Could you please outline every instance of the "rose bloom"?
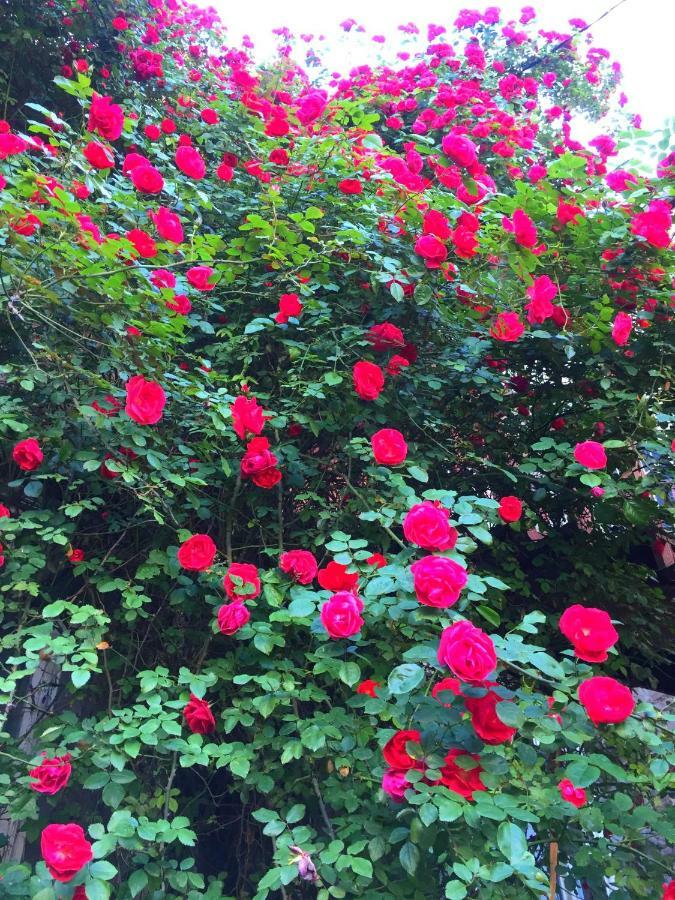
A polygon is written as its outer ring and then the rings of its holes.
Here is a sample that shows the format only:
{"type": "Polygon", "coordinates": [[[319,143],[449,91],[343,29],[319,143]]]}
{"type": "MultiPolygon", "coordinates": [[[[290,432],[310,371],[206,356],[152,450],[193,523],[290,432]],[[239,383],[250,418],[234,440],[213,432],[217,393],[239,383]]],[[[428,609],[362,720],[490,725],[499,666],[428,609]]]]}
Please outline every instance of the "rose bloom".
{"type": "Polygon", "coordinates": [[[359,578],[358,573],[347,573],[347,566],[338,563],[334,561],[330,561],[325,568],[318,570],[318,580],[320,585],[323,589],[335,592],[344,591],[351,591],[355,589],[358,583],[359,578]]]}
{"type": "Polygon", "coordinates": [[[453,705],[444,701],[438,696],[444,692],[450,692],[455,696],[463,696],[461,689],[461,683],[458,679],[451,677],[447,677],[440,680],[432,689],[432,697],[439,700],[445,708],[449,708],[453,705]]]}
{"type": "Polygon", "coordinates": [[[215,273],[213,269],[208,266],[203,265],[190,268],[186,274],[188,282],[191,286],[201,291],[212,291],[217,284],[210,280],[215,273]]]}
{"type": "Polygon", "coordinates": [[[394,466],[399,465],[406,460],[408,450],[408,446],[401,432],[395,429],[389,428],[378,430],[371,438],[371,446],[375,460],[378,464],[394,466]]]}
{"type": "Polygon", "coordinates": [[[58,882],[65,883],[71,880],[93,857],[91,844],[86,840],[82,827],[74,822],[67,824],[50,824],[43,829],[41,836],[41,853],[50,875],[58,882]]]}
{"type": "Polygon", "coordinates": [[[476,147],[470,139],[463,135],[450,133],[442,138],[442,149],[444,154],[455,163],[459,166],[467,168],[473,165],[477,160],[477,152],[476,147]]]}
{"type": "Polygon", "coordinates": [[[223,580],[223,586],[227,595],[231,599],[242,599],[240,600],[253,599],[261,594],[261,584],[257,568],[255,565],[247,563],[232,563],[228,568],[223,580]],[[232,576],[238,577],[243,580],[243,585],[239,586],[232,581],[232,576]],[[249,584],[251,590],[245,590],[243,586],[249,584]]]}
{"type": "Polygon", "coordinates": [[[265,489],[270,489],[281,480],[283,474],[276,468],[278,461],[276,456],[269,448],[269,441],[263,437],[254,437],[248,444],[244,455],[240,463],[240,472],[243,479],[251,478],[254,484],[265,489]]]}
{"type": "Polygon", "coordinates": [[[356,691],[357,694],[369,696],[373,698],[377,698],[376,688],[381,687],[381,683],[371,679],[366,679],[357,686],[356,691]]]}
{"type": "Polygon", "coordinates": [[[176,151],[175,156],[175,161],[179,170],[189,177],[200,181],[206,174],[206,165],[198,150],[190,146],[179,146],[176,151]]]}
{"type": "Polygon", "coordinates": [[[160,237],[164,240],[178,244],[183,242],[184,238],[184,233],[180,218],[177,214],[171,211],[166,207],[160,206],[156,212],[149,211],[148,215],[153,222],[160,237]]]}
{"type": "Polygon", "coordinates": [[[663,896],[662,900],[675,900],[675,879],[667,883],[662,884],[663,890],[663,896]]]}
{"type": "Polygon", "coordinates": [[[452,606],[458,599],[461,591],[467,583],[467,571],[454,561],[446,557],[438,556],[428,556],[412,564],[411,571],[414,577],[414,586],[417,599],[422,604],[438,608],[446,608],[452,606]]]}
{"type": "Polygon", "coordinates": [[[619,346],[624,346],[628,342],[633,323],[630,315],[620,311],[616,316],[612,325],[611,335],[614,342],[619,346]]]}
{"type": "Polygon", "coordinates": [[[217,548],[211,537],[205,534],[195,534],[183,543],[180,547],[177,554],[178,561],[184,569],[196,571],[203,571],[213,564],[217,548]]]}
{"type": "Polygon", "coordinates": [[[501,499],[498,511],[500,518],[505,522],[509,523],[517,521],[521,518],[523,505],[521,500],[514,496],[507,496],[501,499]]]}
{"type": "Polygon", "coordinates": [[[378,365],[367,361],[360,361],[355,364],[353,368],[353,382],[355,391],[360,398],[367,401],[375,400],[380,394],[384,386],[384,374],[378,365]]]}
{"type": "Polygon", "coordinates": [[[48,758],[45,757],[39,765],[30,770],[29,775],[34,780],[30,785],[32,790],[52,796],[66,786],[71,775],[72,767],[70,763],[71,755],[67,754],[61,757],[48,758]]]}
{"type": "Polygon", "coordinates": [[[10,511],[8,507],[1,503],[0,504],[0,518],[7,517],[11,517],[11,515],[10,511]]]}
{"type": "Polygon", "coordinates": [[[142,425],[156,424],[161,418],[166,401],[166,394],[158,383],[147,380],[142,375],[136,375],[129,379],[126,385],[126,400],[125,411],[132,420],[142,425]]]}
{"type": "MultiPolygon", "coordinates": [[[[498,716],[496,709],[497,704],[504,700],[492,690],[488,690],[485,696],[478,698],[465,698],[465,705],[471,716],[471,723],[477,735],[486,743],[495,745],[510,742],[518,729],[504,724],[498,716]]],[[[498,686],[496,682],[488,681],[484,686],[488,688],[498,686]]]]}
{"type": "Polygon", "coordinates": [[[406,771],[397,769],[389,769],[384,772],[382,780],[382,789],[390,798],[396,802],[403,802],[405,791],[411,787],[406,777],[406,771]]]}
{"type": "Polygon", "coordinates": [[[234,634],[247,624],[250,618],[250,613],[244,604],[243,599],[239,598],[230,603],[222,605],[219,609],[217,615],[218,625],[221,633],[225,635],[230,636],[234,634]]]}
{"type": "Polygon", "coordinates": [[[124,114],[122,109],[119,105],[112,103],[110,96],[99,96],[94,94],[91,103],[87,127],[90,132],[94,132],[106,140],[113,141],[118,139],[122,133],[124,122],[124,114]]]}
{"type": "Polygon", "coordinates": [[[500,312],[490,330],[490,335],[495,339],[504,342],[514,342],[518,340],[524,332],[524,326],[516,312],[500,312]]]}
{"type": "Polygon", "coordinates": [[[259,435],[264,428],[265,420],[263,409],[258,403],[257,398],[242,395],[236,398],[230,407],[230,411],[232,416],[234,431],[241,440],[246,439],[248,435],[259,435]]]}
{"type": "Polygon", "coordinates": [[[297,583],[305,585],[312,583],[317,575],[318,569],[318,565],[314,556],[310,551],[302,550],[294,550],[282,553],[279,559],[279,566],[283,572],[291,576],[293,580],[297,583]]]}
{"type": "Polygon", "coordinates": [[[416,545],[429,550],[446,550],[451,549],[455,546],[458,535],[456,529],[449,524],[450,511],[445,508],[431,501],[426,500],[412,506],[406,515],[403,524],[403,529],[406,539],[416,545]]]}
{"type": "Polygon", "coordinates": [[[383,555],[378,553],[374,553],[369,557],[366,560],[367,565],[374,566],[379,569],[387,565],[387,559],[383,555]]]}
{"type": "Polygon", "coordinates": [[[448,252],[446,247],[435,235],[427,234],[417,238],[414,247],[414,252],[418,255],[424,258],[426,267],[430,269],[437,269],[447,258],[448,252]]]}
{"type": "Polygon", "coordinates": [[[608,613],[599,609],[575,604],[564,611],[560,619],[559,626],[561,631],[574,646],[574,651],[577,657],[589,663],[603,663],[608,657],[607,651],[619,640],[619,635],[612,623],[608,613]]]}
{"type": "Polygon", "coordinates": [[[83,154],[87,161],[95,168],[101,170],[113,168],[115,164],[112,150],[108,147],[96,141],[90,141],[83,149],[83,154]]]}
{"type": "Polygon", "coordinates": [[[212,733],[215,729],[216,723],[208,702],[191,693],[189,701],[183,710],[183,714],[190,730],[194,733],[202,735],[212,733]]]}
{"type": "Polygon", "coordinates": [[[448,667],[463,682],[476,683],[483,682],[496,667],[497,661],[495,649],[492,641],[486,633],[466,620],[461,620],[443,630],[438,649],[438,660],[440,664],[448,667]]]}
{"type": "Polygon", "coordinates": [[[396,326],[390,323],[382,323],[371,326],[365,336],[372,344],[374,352],[385,352],[393,348],[398,347],[403,348],[405,345],[405,341],[402,331],[396,326]]]}
{"type": "Polygon", "coordinates": [[[85,559],[85,555],[84,551],[80,548],[73,548],[66,552],[67,557],[71,563],[79,563],[85,559]]]}
{"type": "Polygon", "coordinates": [[[382,751],[384,759],[390,767],[405,770],[412,768],[422,768],[422,762],[411,757],[407,751],[406,747],[408,743],[412,743],[419,744],[421,737],[419,730],[398,730],[385,744],[382,751]]]}
{"type": "Polygon", "coordinates": [[[576,788],[569,779],[563,779],[558,783],[558,788],[562,799],[572,804],[577,808],[580,808],[586,804],[587,799],[586,791],[582,788],[576,788]]]}
{"type": "Polygon", "coordinates": [[[589,469],[601,469],[606,467],[607,463],[606,453],[603,446],[598,442],[589,440],[581,443],[577,443],[574,449],[574,458],[576,462],[589,469]]]}
{"type": "Polygon", "coordinates": [[[275,321],[279,324],[286,324],[291,317],[298,318],[302,312],[303,306],[298,295],[293,292],[288,294],[282,294],[279,299],[279,310],[275,317],[275,321]]]}
{"type": "Polygon", "coordinates": [[[348,178],[340,181],[337,186],[340,192],[344,194],[351,195],[361,194],[363,190],[363,186],[358,178],[354,178],[350,179],[348,178]]]}
{"type": "Polygon", "coordinates": [[[469,754],[460,749],[450,749],[445,758],[444,765],[440,768],[441,776],[440,783],[452,791],[469,800],[473,800],[475,792],[487,790],[481,779],[482,767],[478,764],[479,756],[475,754],[469,754]],[[457,759],[461,757],[464,760],[473,760],[477,764],[470,768],[464,768],[457,763],[457,759]]]}
{"type": "Polygon", "coordinates": [[[158,169],[150,164],[140,164],[132,169],[130,173],[130,179],[135,189],[143,193],[156,194],[161,192],[164,185],[164,181],[163,177],[158,169]]]}
{"type": "Polygon", "coordinates": [[[322,624],[330,637],[336,639],[349,637],[359,633],[364,623],[363,619],[360,614],[363,610],[363,602],[354,594],[348,591],[339,591],[327,600],[322,606],[320,615],[322,624]]]}
{"type": "Polygon", "coordinates": [[[44,457],[43,453],[36,438],[29,438],[18,442],[14,447],[12,453],[12,457],[15,463],[24,471],[32,471],[38,468],[42,462],[44,457]]]}
{"type": "Polygon", "coordinates": [[[584,706],[588,716],[595,725],[603,723],[618,724],[628,718],[634,709],[635,703],[629,688],[612,678],[604,676],[594,676],[579,684],[578,693],[579,702],[584,706]]]}

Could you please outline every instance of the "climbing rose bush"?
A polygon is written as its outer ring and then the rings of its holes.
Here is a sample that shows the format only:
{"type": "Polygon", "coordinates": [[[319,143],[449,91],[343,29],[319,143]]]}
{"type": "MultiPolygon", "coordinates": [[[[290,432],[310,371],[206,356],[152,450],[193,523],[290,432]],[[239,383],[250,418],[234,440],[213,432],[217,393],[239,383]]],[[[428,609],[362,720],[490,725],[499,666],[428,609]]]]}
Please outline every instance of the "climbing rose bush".
{"type": "MultiPolygon", "coordinates": [[[[674,758],[671,716],[636,697],[667,659],[672,614],[643,548],[665,552],[672,532],[673,420],[664,404],[672,381],[673,300],[670,247],[673,158],[666,155],[649,174],[629,161],[640,122],[623,111],[619,68],[576,18],[564,34],[539,30],[532,7],[510,22],[495,8],[462,11],[454,23],[401,26],[403,49],[338,75],[323,70],[315,37],[278,30],[279,55],[257,67],[248,46],[233,48],[215,11],[171,0],[66,7],[58,0],[63,62],[44,96],[61,89],[65,111],[32,100],[0,124],[1,333],[0,338],[0,585],[3,605],[0,679],[4,817],[26,836],[23,857],[12,842],[0,873],[7,896],[40,898],[438,898],[542,898],[563,888],[623,900],[674,894],[662,847],[675,833],[667,792],[674,758]],[[573,137],[582,114],[599,129],[587,146],[573,137]],[[90,22],[91,41],[73,37],[90,22]]],[[[363,30],[350,18],[341,24],[348,41],[363,30]]]]}

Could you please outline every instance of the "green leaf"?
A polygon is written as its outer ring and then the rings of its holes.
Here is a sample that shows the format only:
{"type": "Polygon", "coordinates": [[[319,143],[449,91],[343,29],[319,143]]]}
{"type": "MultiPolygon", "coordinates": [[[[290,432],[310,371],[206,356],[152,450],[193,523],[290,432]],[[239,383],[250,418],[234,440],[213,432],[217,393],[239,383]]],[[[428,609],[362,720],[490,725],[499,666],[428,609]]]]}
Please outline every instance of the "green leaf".
{"type": "Polygon", "coordinates": [[[356,684],[360,680],[361,672],[359,665],[353,662],[346,662],[341,664],[338,674],[339,679],[349,686],[356,684]]]}
{"type": "Polygon", "coordinates": [[[141,869],[136,869],[130,876],[127,883],[127,886],[132,897],[136,896],[143,890],[144,890],[148,883],[148,877],[145,871],[141,869]]]}
{"type": "Polygon", "coordinates": [[[409,841],[405,841],[399,852],[399,859],[404,870],[411,876],[415,874],[420,860],[420,853],[418,847],[409,841]]]}
{"type": "Polygon", "coordinates": [[[118,871],[116,867],[106,860],[98,860],[91,863],[89,869],[90,873],[93,877],[104,881],[108,881],[115,877],[118,871]]]}
{"type": "Polygon", "coordinates": [[[423,483],[427,483],[429,479],[428,473],[426,471],[415,465],[407,467],[407,471],[410,476],[415,479],[423,483]]]}
{"type": "Polygon", "coordinates": [[[601,772],[599,768],[589,763],[585,760],[579,760],[568,765],[565,771],[565,776],[577,787],[585,788],[594,783],[600,776],[601,772]]]}
{"type": "Polygon", "coordinates": [[[491,533],[488,530],[481,526],[468,526],[467,530],[479,541],[487,545],[492,544],[493,540],[491,533]]]}
{"type": "Polygon", "coordinates": [[[424,671],[421,666],[411,663],[404,663],[393,669],[388,678],[388,686],[392,694],[397,695],[408,693],[420,684],[424,678],[424,671]]]}
{"type": "Polygon", "coordinates": [[[305,813],[305,806],[302,804],[295,804],[288,812],[285,817],[286,822],[291,824],[300,821],[304,817],[305,813]]]}
{"type": "Polygon", "coordinates": [[[357,874],[371,879],[373,875],[373,869],[371,861],[364,857],[356,856],[350,858],[350,865],[353,872],[357,874]]]}
{"type": "Polygon", "coordinates": [[[110,896],[110,887],[105,881],[88,879],[85,883],[85,885],[87,900],[107,900],[110,896]]]}
{"type": "Polygon", "coordinates": [[[85,669],[79,669],[71,671],[71,678],[73,685],[77,688],[81,688],[90,680],[91,672],[85,669]]]}
{"type": "Polygon", "coordinates": [[[497,841],[499,849],[512,865],[523,858],[527,852],[527,839],[524,832],[512,822],[504,821],[499,826],[497,832],[497,841]]]}
{"type": "Polygon", "coordinates": [[[453,879],[446,884],[445,891],[445,896],[446,900],[463,900],[467,895],[467,890],[465,885],[460,881],[453,879]]]}
{"type": "Polygon", "coordinates": [[[126,793],[123,785],[111,782],[103,789],[102,798],[105,803],[115,809],[120,805],[126,793]]]}

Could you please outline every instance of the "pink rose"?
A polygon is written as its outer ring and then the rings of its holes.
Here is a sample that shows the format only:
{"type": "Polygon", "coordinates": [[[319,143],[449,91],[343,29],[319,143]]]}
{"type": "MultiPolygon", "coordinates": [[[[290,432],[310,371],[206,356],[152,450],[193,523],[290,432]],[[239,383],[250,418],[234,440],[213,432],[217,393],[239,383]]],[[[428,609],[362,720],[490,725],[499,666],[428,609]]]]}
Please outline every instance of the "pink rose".
{"type": "Polygon", "coordinates": [[[496,668],[497,658],[493,642],[487,634],[466,620],[461,620],[443,630],[438,649],[438,662],[450,668],[454,675],[464,682],[477,683],[484,681],[496,668]]]}
{"type": "Polygon", "coordinates": [[[411,571],[414,577],[414,585],[417,598],[420,603],[437,608],[446,608],[452,606],[458,599],[461,591],[467,583],[467,571],[454,561],[446,557],[438,556],[427,556],[411,565],[411,571]]]}
{"type": "Polygon", "coordinates": [[[363,602],[354,594],[348,591],[339,591],[328,599],[322,606],[320,615],[322,624],[330,637],[336,639],[349,637],[358,633],[362,628],[364,621],[360,614],[364,607],[363,602]]]}

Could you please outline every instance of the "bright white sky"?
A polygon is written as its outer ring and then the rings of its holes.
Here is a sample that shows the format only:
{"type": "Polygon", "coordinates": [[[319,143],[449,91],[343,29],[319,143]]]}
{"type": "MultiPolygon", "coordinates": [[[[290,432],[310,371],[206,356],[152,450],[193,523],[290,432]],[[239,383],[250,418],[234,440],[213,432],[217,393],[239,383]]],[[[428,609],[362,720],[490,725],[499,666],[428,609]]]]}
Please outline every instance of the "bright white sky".
{"type": "MultiPolygon", "coordinates": [[[[453,0],[341,0],[257,0],[247,3],[235,0],[200,0],[216,7],[229,29],[231,44],[237,46],[243,34],[249,34],[256,44],[257,59],[269,58],[275,45],[271,29],[285,25],[295,33],[325,34],[326,42],[312,42],[319,49],[329,45],[335,49],[330,55],[318,53],[336,69],[345,71],[354,65],[375,61],[379,52],[393,58],[403,36],[397,30],[397,25],[413,21],[422,31],[429,22],[449,26],[461,8],[479,8],[495,5],[502,9],[502,18],[518,18],[521,7],[530,4],[538,11],[537,26],[568,33],[567,19],[577,17],[591,23],[618,0],[528,0],[486,0],[482,2],[453,0]],[[353,31],[346,39],[338,27],[339,22],[351,17],[367,28],[367,36],[357,36],[353,31]],[[388,42],[382,47],[369,39],[375,34],[385,34],[388,42]]],[[[675,114],[670,92],[673,81],[673,36],[675,32],[675,0],[627,0],[592,28],[593,45],[607,48],[623,67],[623,90],[629,97],[628,111],[642,113],[644,128],[656,129],[675,114]]]]}

